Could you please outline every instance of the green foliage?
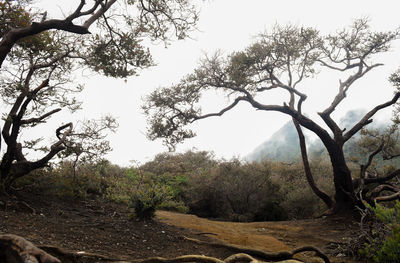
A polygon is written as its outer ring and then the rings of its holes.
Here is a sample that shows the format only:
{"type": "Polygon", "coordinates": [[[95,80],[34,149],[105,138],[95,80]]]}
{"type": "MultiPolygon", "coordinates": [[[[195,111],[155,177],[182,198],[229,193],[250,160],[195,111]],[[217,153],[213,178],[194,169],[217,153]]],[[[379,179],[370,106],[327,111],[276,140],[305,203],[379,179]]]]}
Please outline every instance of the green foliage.
{"type": "Polygon", "coordinates": [[[168,200],[164,200],[158,207],[158,209],[169,211],[173,211],[186,214],[187,213],[190,211],[188,206],[182,201],[179,201],[171,199],[166,199],[168,200]]]}
{"type": "Polygon", "coordinates": [[[138,186],[132,194],[130,198],[129,206],[134,208],[136,217],[141,220],[144,220],[153,218],[155,214],[156,208],[169,198],[171,195],[169,186],[164,185],[154,182],[148,182],[138,186]]]}
{"type": "Polygon", "coordinates": [[[135,75],[137,74],[137,69],[146,68],[154,65],[149,50],[143,47],[140,42],[142,42],[133,33],[124,33],[113,37],[109,35],[102,37],[99,35],[94,36],[89,50],[89,55],[86,61],[87,65],[91,67],[94,71],[103,73],[105,76],[118,77],[122,78],[135,75]]]}
{"type": "Polygon", "coordinates": [[[393,263],[400,261],[400,202],[397,200],[393,208],[388,208],[375,202],[375,207],[370,206],[367,204],[368,207],[373,213],[382,225],[378,228],[376,227],[371,230],[371,237],[367,241],[364,248],[360,250],[360,253],[368,258],[372,258],[374,262],[378,262],[393,263]]]}
{"type": "Polygon", "coordinates": [[[105,195],[107,187],[107,181],[101,171],[101,163],[93,164],[86,164],[80,165],[75,174],[73,164],[70,162],[62,162],[55,167],[41,170],[31,173],[31,178],[37,183],[39,188],[51,195],[66,199],[75,198],[87,198],[90,196],[101,196],[105,195]]]}
{"type": "Polygon", "coordinates": [[[108,174],[107,177],[108,186],[105,197],[109,200],[118,203],[123,203],[128,204],[132,193],[135,186],[138,182],[138,175],[136,170],[132,168],[126,169],[121,169],[121,173],[113,174],[108,174]]]}
{"type": "MultiPolygon", "coordinates": [[[[290,219],[296,219],[311,218],[315,216],[319,216],[326,208],[324,204],[312,191],[308,183],[304,172],[303,165],[300,161],[288,164],[279,162],[275,162],[272,170],[273,172],[272,181],[280,186],[280,191],[283,197],[281,204],[290,219]]],[[[327,193],[333,193],[333,187],[331,183],[332,173],[329,161],[325,159],[315,159],[310,161],[310,164],[314,179],[317,185],[327,193]]]]}
{"type": "Polygon", "coordinates": [[[18,1],[18,4],[11,3],[11,1],[3,0],[0,3],[0,37],[6,33],[12,28],[27,26],[31,23],[31,14],[27,11],[25,6],[27,1],[18,1]]]}
{"type": "MultiPolygon", "coordinates": [[[[188,0],[154,1],[125,1],[125,5],[115,1],[82,1],[71,8],[63,6],[70,11],[62,10],[64,18],[56,18],[51,10],[40,10],[32,0],[9,1],[0,0],[0,65],[2,69],[0,77],[0,96],[7,112],[3,112],[5,124],[2,130],[3,137],[7,139],[6,149],[1,161],[2,172],[0,180],[1,188],[9,189],[16,178],[29,174],[32,170],[44,167],[51,159],[64,154],[74,160],[72,178],[68,170],[60,169],[62,176],[54,176],[65,186],[69,185],[66,195],[83,195],[86,191],[85,187],[93,181],[83,182],[86,174],[81,172],[77,181],[77,171],[78,161],[91,162],[95,156],[99,156],[112,149],[101,134],[104,129],[97,124],[85,120],[81,132],[71,123],[62,124],[55,130],[57,141],[52,140],[54,145],[45,145],[40,138],[30,138],[30,142],[22,144],[25,140],[20,136],[23,130],[43,124],[54,114],[64,109],[77,110],[81,105],[73,95],[82,91],[82,85],[75,83],[75,78],[83,70],[91,69],[104,75],[120,78],[137,75],[140,70],[154,65],[149,49],[149,41],[161,41],[166,44],[171,40],[186,38],[198,21],[198,8],[188,0]],[[24,155],[31,150],[40,150],[44,153],[41,158],[31,161],[24,155]],[[94,125],[89,127],[84,124],[94,125]]],[[[83,163],[80,167],[87,165],[83,163]]]]}
{"type": "MultiPolygon", "coordinates": [[[[153,217],[156,209],[162,209],[176,211],[184,213],[190,212],[200,216],[236,221],[259,221],[282,220],[289,218],[304,218],[319,214],[323,205],[311,192],[303,174],[301,164],[287,165],[265,161],[261,163],[248,163],[235,159],[228,161],[214,159],[213,155],[207,152],[196,152],[191,151],[181,154],[160,154],[151,161],[139,167],[123,168],[103,160],[95,163],[79,163],[74,174],[73,162],[64,161],[53,167],[33,173],[31,177],[24,178],[19,181],[20,185],[29,185],[33,183],[44,192],[63,198],[88,198],[99,197],[128,205],[135,209],[135,217],[139,219],[148,219],[153,217]]],[[[312,168],[315,174],[317,183],[324,186],[327,179],[323,176],[329,168],[320,160],[312,163],[312,168]]]]}

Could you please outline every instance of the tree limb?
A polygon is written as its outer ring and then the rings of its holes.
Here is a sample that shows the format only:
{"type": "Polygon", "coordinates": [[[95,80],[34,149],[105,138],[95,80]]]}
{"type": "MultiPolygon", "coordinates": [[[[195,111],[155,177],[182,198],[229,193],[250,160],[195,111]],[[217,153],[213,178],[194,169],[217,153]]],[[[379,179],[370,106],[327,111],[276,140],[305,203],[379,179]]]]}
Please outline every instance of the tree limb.
{"type": "Polygon", "coordinates": [[[30,26],[19,28],[14,28],[12,29],[4,35],[0,43],[0,68],[7,55],[11,50],[15,43],[19,40],[23,38],[37,34],[52,29],[56,29],[78,34],[89,34],[88,28],[74,24],[70,21],[57,19],[51,19],[39,23],[33,22],[30,26]]]}
{"type": "Polygon", "coordinates": [[[108,0],[110,1],[106,1],[106,5],[103,6],[87,20],[84,22],[83,27],[87,29],[99,18],[117,1],[115,0],[108,0]]]}
{"type": "Polygon", "coordinates": [[[383,183],[388,181],[400,175],[400,169],[398,169],[383,177],[371,178],[365,178],[364,181],[366,185],[376,183],[383,183]]]}
{"type": "Polygon", "coordinates": [[[230,110],[236,106],[240,101],[245,100],[245,97],[237,97],[234,102],[225,108],[220,111],[216,113],[211,113],[199,116],[193,117],[193,121],[207,118],[217,116],[221,116],[226,112],[230,110]]]}
{"type": "Polygon", "coordinates": [[[345,141],[349,140],[352,136],[362,129],[363,127],[372,122],[371,116],[372,117],[380,110],[388,107],[396,103],[397,101],[400,97],[400,92],[396,92],[393,98],[389,101],[385,103],[378,105],[366,114],[364,116],[360,121],[351,128],[348,132],[344,134],[344,141],[345,141]]]}
{"type": "Polygon", "coordinates": [[[400,192],[398,192],[394,194],[393,195],[377,197],[373,199],[377,202],[384,202],[393,201],[399,199],[400,199],[400,192]]]}
{"type": "Polygon", "coordinates": [[[21,237],[15,235],[9,234],[0,235],[0,258],[6,260],[6,262],[16,262],[47,263],[61,263],[61,261],[37,247],[30,242],[21,237]]]}
{"type": "Polygon", "coordinates": [[[21,125],[31,124],[33,123],[37,123],[42,121],[46,118],[62,110],[59,108],[46,113],[39,117],[33,118],[22,120],[21,121],[21,125]]]}
{"type": "Polygon", "coordinates": [[[298,121],[293,118],[293,122],[295,126],[299,139],[300,146],[303,164],[307,181],[313,192],[326,204],[329,209],[333,208],[335,203],[329,195],[319,189],[314,180],[311,169],[309,164],[307,151],[304,134],[303,133],[298,121]]]}

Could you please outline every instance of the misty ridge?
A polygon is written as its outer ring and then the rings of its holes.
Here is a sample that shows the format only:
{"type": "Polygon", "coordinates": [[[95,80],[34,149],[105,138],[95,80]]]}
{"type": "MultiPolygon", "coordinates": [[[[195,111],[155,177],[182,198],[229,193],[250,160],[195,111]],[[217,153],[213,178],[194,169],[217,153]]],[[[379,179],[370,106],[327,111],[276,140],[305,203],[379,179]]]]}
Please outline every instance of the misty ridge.
{"type": "MultiPolygon", "coordinates": [[[[301,154],[299,144],[299,140],[297,132],[292,121],[288,121],[267,140],[253,150],[249,155],[245,157],[249,162],[256,161],[260,162],[267,159],[272,161],[289,162],[295,161],[301,158],[301,154]]],[[[367,112],[365,109],[358,109],[349,111],[339,120],[339,127],[348,129],[360,120],[367,112]]],[[[305,134],[306,138],[307,148],[310,157],[315,158],[320,157],[327,153],[325,148],[319,138],[308,136],[310,135],[305,134]]],[[[353,156],[358,154],[354,151],[356,141],[360,138],[360,134],[358,133],[350,140],[345,144],[344,148],[347,156],[353,156]]],[[[390,120],[375,120],[366,128],[380,129],[384,129],[390,124],[390,120]]],[[[307,129],[303,129],[306,133],[307,129]]]]}

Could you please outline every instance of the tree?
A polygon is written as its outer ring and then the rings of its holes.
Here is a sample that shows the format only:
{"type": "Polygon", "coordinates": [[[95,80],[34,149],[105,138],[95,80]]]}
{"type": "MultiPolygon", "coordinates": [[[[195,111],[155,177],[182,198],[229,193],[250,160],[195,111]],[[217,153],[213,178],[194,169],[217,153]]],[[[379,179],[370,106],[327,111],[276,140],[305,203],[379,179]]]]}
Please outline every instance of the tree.
{"type": "Polygon", "coordinates": [[[370,205],[375,206],[375,202],[382,202],[393,201],[400,198],[400,187],[397,178],[400,173],[399,165],[400,149],[400,136],[398,111],[398,107],[395,111],[395,117],[393,120],[393,124],[386,128],[366,129],[361,130],[361,138],[356,142],[360,153],[359,158],[360,167],[359,178],[355,182],[357,195],[363,200],[367,201],[370,205]]]}
{"type": "Polygon", "coordinates": [[[331,212],[346,211],[353,208],[359,203],[356,195],[351,172],[347,164],[343,151],[344,144],[364,127],[372,122],[372,118],[377,112],[394,104],[400,96],[398,79],[394,74],[391,80],[397,89],[392,99],[376,106],[365,114],[354,126],[347,130],[340,128],[331,115],[346,97],[351,86],[370,71],[382,65],[371,60],[377,54],[389,51],[390,43],[399,37],[399,32],[371,32],[366,19],[358,19],[350,27],[332,35],[323,36],[316,29],[294,26],[275,26],[271,33],[261,34],[256,42],[243,51],[235,52],[224,58],[220,53],[202,60],[200,66],[176,85],[156,90],[147,97],[144,110],[148,117],[149,124],[148,135],[150,139],[163,138],[166,144],[172,148],[178,143],[195,135],[187,126],[192,122],[215,116],[221,116],[241,102],[246,102],[258,110],[279,112],[291,117],[298,132],[303,161],[308,181],[314,192],[326,203],[331,212]],[[328,130],[303,113],[303,104],[308,97],[301,87],[305,80],[314,76],[322,70],[346,74],[346,78],[339,82],[338,93],[327,108],[318,114],[326,125],[328,130]],[[303,134],[303,128],[308,129],[320,138],[329,155],[333,171],[333,182],[335,190],[334,199],[320,190],[314,182],[308,163],[307,150],[303,134]],[[226,94],[231,103],[217,112],[202,114],[199,103],[203,93],[210,90],[218,90],[226,94]],[[288,93],[288,100],[282,104],[263,104],[263,98],[272,91],[280,91],[288,93]]]}
{"type": "Polygon", "coordinates": [[[109,141],[105,140],[109,131],[115,132],[118,127],[118,124],[113,116],[105,116],[98,120],[86,120],[79,123],[79,126],[74,133],[70,134],[68,141],[65,142],[66,150],[59,153],[59,156],[64,160],[68,160],[71,162],[73,171],[73,177],[75,181],[77,176],[76,177],[77,168],[79,164],[97,163],[102,161],[105,154],[106,154],[112,150],[109,141]]]}
{"type": "MultiPolygon", "coordinates": [[[[71,122],[65,122],[56,129],[56,139],[50,147],[40,146],[41,150],[45,152],[43,156],[35,160],[27,160],[27,148],[38,148],[40,138],[27,142],[21,142],[21,131],[44,123],[52,116],[63,109],[69,109],[73,112],[81,107],[74,95],[82,90],[83,86],[75,83],[73,76],[79,70],[88,69],[106,76],[121,78],[137,75],[139,70],[154,65],[150,52],[143,44],[143,40],[160,41],[167,45],[173,39],[183,39],[194,28],[198,18],[197,10],[189,0],[176,0],[164,1],[142,0],[137,1],[125,0],[110,0],[78,1],[76,8],[62,19],[53,18],[45,11],[38,11],[31,0],[14,1],[10,0],[1,0],[0,8],[0,93],[8,111],[3,118],[2,136],[6,146],[0,165],[0,194],[8,191],[15,180],[35,169],[43,167],[54,157],[67,148],[79,156],[84,152],[83,145],[72,139],[93,138],[93,130],[86,129],[85,136],[76,130],[71,122]]],[[[115,125],[109,122],[108,129],[115,125]]],[[[96,150],[106,150],[101,147],[96,150]]]]}

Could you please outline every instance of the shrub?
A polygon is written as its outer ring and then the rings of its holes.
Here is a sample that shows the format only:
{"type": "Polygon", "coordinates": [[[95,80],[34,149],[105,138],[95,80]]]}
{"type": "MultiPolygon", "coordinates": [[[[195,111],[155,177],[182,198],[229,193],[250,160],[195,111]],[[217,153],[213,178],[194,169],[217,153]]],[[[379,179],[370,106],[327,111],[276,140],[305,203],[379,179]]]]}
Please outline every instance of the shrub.
{"type": "Polygon", "coordinates": [[[167,186],[155,183],[147,183],[143,185],[139,185],[135,191],[132,194],[130,198],[129,206],[134,208],[135,213],[136,217],[140,220],[145,220],[153,218],[155,214],[156,208],[160,205],[170,197],[170,191],[167,186]]]}
{"type": "Polygon", "coordinates": [[[86,198],[90,196],[106,197],[109,192],[111,192],[110,187],[115,185],[115,181],[124,175],[124,168],[112,164],[107,161],[102,161],[95,163],[82,163],[77,166],[75,172],[72,163],[67,161],[63,161],[59,163],[42,169],[36,170],[25,176],[16,182],[16,186],[21,188],[28,187],[31,189],[43,192],[47,194],[66,199],[77,198],[86,198]]]}
{"type": "Polygon", "coordinates": [[[264,205],[260,206],[260,210],[256,212],[253,219],[255,221],[276,221],[285,220],[289,217],[288,216],[286,212],[282,206],[277,202],[273,202],[269,201],[264,204],[264,205]]]}
{"type": "Polygon", "coordinates": [[[106,193],[106,198],[114,202],[128,204],[130,203],[131,196],[135,188],[140,183],[141,177],[138,170],[134,168],[128,168],[124,169],[122,173],[112,174],[106,177],[107,179],[108,187],[106,193]]]}
{"type": "MultiPolygon", "coordinates": [[[[274,163],[272,170],[272,181],[280,186],[280,190],[285,199],[280,204],[287,214],[289,219],[299,219],[310,218],[321,215],[323,211],[327,209],[325,205],[312,191],[307,181],[304,171],[303,165],[301,162],[287,164],[281,163],[274,163]]],[[[332,175],[330,164],[322,159],[313,159],[310,163],[314,179],[317,185],[323,190],[328,193],[333,193],[333,190],[331,182],[332,178],[331,173],[332,175]]]]}
{"type": "Polygon", "coordinates": [[[397,200],[393,208],[388,208],[376,203],[374,207],[367,205],[374,215],[376,220],[371,226],[370,233],[366,237],[365,247],[359,252],[366,257],[371,259],[375,262],[380,262],[391,263],[400,262],[400,202],[397,200]]]}
{"type": "Polygon", "coordinates": [[[188,213],[189,211],[189,207],[186,206],[184,202],[180,201],[172,200],[164,200],[159,206],[158,204],[158,209],[170,211],[173,211],[181,213],[188,213]]]}
{"type": "Polygon", "coordinates": [[[254,221],[256,218],[261,219],[281,220],[285,219],[284,213],[279,213],[279,204],[282,199],[279,190],[279,186],[271,181],[270,177],[271,173],[270,166],[268,162],[258,163],[246,163],[234,158],[233,160],[222,162],[208,172],[191,177],[185,197],[186,204],[190,207],[190,211],[200,216],[219,218],[224,220],[243,221],[254,221]]]}

